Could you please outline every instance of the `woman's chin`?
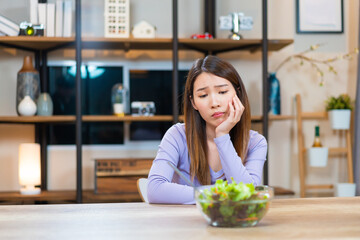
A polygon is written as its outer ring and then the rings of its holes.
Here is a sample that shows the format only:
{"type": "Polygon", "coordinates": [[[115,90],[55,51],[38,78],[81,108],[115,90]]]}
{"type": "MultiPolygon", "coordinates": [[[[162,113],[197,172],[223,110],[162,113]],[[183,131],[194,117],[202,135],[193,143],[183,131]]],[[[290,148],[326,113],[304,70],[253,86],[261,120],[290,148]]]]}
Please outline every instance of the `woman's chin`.
{"type": "Polygon", "coordinates": [[[225,121],[225,119],[221,117],[222,118],[216,119],[214,126],[215,124],[215,127],[217,127],[225,121]]]}

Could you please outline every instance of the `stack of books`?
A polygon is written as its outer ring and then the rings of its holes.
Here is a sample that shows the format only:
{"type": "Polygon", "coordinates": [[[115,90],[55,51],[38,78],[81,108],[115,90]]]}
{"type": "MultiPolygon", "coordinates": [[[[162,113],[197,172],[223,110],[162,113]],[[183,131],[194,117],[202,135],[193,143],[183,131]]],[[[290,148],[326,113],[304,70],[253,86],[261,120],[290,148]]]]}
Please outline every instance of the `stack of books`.
{"type": "Polygon", "coordinates": [[[50,37],[72,37],[72,21],[73,17],[72,4],[72,0],[58,0],[54,3],[49,3],[45,0],[30,0],[30,22],[33,24],[43,24],[45,28],[45,36],[50,37]]]}
{"type": "Polygon", "coordinates": [[[0,15],[0,35],[17,36],[19,33],[19,25],[4,17],[0,15]]]}
{"type": "MultiPolygon", "coordinates": [[[[43,36],[52,37],[72,37],[72,31],[73,9],[71,0],[57,0],[52,3],[47,3],[47,0],[30,0],[30,22],[32,25],[43,24],[45,32],[43,36]]],[[[20,29],[19,25],[4,17],[0,15],[0,36],[6,35],[11,36],[18,36],[20,29]]]]}

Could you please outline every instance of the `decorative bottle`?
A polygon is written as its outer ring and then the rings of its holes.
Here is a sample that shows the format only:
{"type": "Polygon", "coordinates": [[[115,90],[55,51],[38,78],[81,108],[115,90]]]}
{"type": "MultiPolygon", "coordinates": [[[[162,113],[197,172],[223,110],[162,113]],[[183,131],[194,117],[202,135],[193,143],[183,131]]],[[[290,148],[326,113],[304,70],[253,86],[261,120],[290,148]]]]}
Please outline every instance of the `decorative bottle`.
{"type": "Polygon", "coordinates": [[[276,76],[276,73],[272,72],[274,73],[270,73],[268,80],[269,82],[269,109],[270,113],[274,114],[275,115],[280,115],[281,113],[281,107],[280,88],[280,83],[276,76]]]}
{"type": "Polygon", "coordinates": [[[319,131],[320,133],[319,128],[319,126],[315,126],[315,135],[314,142],[312,146],[313,147],[322,147],[322,142],[321,144],[320,136],[319,131]]]}
{"type": "Polygon", "coordinates": [[[32,58],[31,56],[25,56],[22,68],[19,71],[17,75],[17,84],[16,105],[16,109],[18,114],[20,115],[19,111],[19,105],[21,101],[26,97],[24,96],[28,96],[33,100],[31,101],[36,102],[39,96],[40,92],[40,80],[38,71],[33,67],[32,58]]]}

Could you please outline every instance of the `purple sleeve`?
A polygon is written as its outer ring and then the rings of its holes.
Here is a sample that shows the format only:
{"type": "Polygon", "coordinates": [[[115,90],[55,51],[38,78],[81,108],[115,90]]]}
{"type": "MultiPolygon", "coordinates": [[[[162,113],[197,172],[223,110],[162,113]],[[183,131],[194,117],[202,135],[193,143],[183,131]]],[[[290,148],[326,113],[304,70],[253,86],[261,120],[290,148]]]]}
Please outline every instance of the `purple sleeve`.
{"type": "Polygon", "coordinates": [[[148,178],[148,197],[149,203],[185,204],[194,204],[194,193],[192,187],[175,183],[172,182],[174,171],[168,164],[168,161],[178,167],[179,161],[183,161],[182,153],[186,144],[177,128],[174,126],[168,130],[161,141],[157,155],[153,162],[148,178]]]}
{"type": "Polygon", "coordinates": [[[228,181],[231,182],[231,177],[233,177],[236,182],[253,183],[258,186],[261,182],[261,179],[264,162],[266,161],[267,147],[267,143],[265,138],[261,134],[255,133],[251,134],[250,141],[248,147],[248,152],[245,165],[243,164],[241,159],[238,155],[234,147],[229,134],[219,137],[214,139],[219,153],[220,159],[225,176],[228,181]]]}

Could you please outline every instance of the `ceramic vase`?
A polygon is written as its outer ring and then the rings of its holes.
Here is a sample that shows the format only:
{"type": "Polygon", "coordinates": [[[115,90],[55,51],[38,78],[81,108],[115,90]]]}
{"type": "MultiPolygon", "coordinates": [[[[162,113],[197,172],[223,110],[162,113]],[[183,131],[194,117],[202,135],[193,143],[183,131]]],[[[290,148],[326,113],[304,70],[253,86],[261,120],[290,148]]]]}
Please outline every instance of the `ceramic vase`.
{"type": "Polygon", "coordinates": [[[16,100],[17,112],[20,116],[21,115],[19,111],[19,105],[21,101],[26,97],[24,96],[29,96],[32,100],[34,103],[38,99],[40,92],[40,80],[38,71],[33,67],[32,59],[31,56],[25,56],[24,59],[23,65],[17,75],[17,89],[16,100]]]}
{"type": "Polygon", "coordinates": [[[49,94],[47,93],[41,93],[39,97],[37,103],[37,115],[42,116],[51,116],[53,113],[53,103],[51,98],[49,94]]]}
{"type": "Polygon", "coordinates": [[[30,96],[25,96],[21,102],[19,104],[17,109],[19,114],[23,116],[31,116],[35,115],[37,108],[35,103],[30,96]]]}

